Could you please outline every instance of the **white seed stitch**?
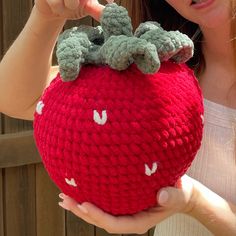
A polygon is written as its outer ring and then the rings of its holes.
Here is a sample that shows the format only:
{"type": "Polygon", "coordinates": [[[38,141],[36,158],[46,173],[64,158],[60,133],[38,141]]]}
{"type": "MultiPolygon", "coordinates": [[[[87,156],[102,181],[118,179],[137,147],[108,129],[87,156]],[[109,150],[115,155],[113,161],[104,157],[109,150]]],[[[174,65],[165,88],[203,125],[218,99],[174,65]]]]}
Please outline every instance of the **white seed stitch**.
{"type": "Polygon", "coordinates": [[[93,112],[93,118],[96,123],[100,125],[105,125],[107,121],[107,114],[106,110],[103,110],[102,113],[102,117],[100,117],[100,115],[95,109],[93,112]]]}
{"type": "Polygon", "coordinates": [[[204,117],[205,116],[201,115],[202,124],[204,124],[204,117]]]}
{"type": "Polygon", "coordinates": [[[157,166],[158,168],[157,162],[154,162],[152,165],[152,166],[151,170],[147,164],[145,164],[145,173],[147,176],[151,176],[152,175],[157,171],[157,166]]]}
{"type": "Polygon", "coordinates": [[[77,185],[74,179],[75,178],[71,178],[70,180],[66,178],[65,179],[66,183],[71,186],[76,187],[77,187],[77,185]]]}
{"type": "Polygon", "coordinates": [[[43,102],[41,101],[40,100],[37,104],[36,109],[37,114],[42,115],[43,107],[45,106],[43,102]]]}

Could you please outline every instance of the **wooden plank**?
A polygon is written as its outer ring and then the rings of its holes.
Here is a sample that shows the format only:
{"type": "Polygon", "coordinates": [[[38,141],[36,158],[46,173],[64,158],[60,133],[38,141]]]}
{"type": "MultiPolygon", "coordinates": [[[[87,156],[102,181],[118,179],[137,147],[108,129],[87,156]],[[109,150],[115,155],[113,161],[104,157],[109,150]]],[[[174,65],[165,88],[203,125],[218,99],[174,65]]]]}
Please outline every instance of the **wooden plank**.
{"type": "MultiPolygon", "coordinates": [[[[3,176],[4,171],[1,168],[0,170],[0,235],[3,236],[4,234],[4,200],[3,195],[4,191],[3,176]]],[[[0,60],[2,59],[3,55],[3,21],[2,10],[3,12],[2,5],[2,0],[0,0],[0,60]]],[[[0,134],[4,133],[3,132],[3,116],[0,112],[0,134]]],[[[0,156],[1,158],[1,153],[0,156]]]]}
{"type": "MultiPolygon", "coordinates": [[[[4,222],[5,226],[5,234],[10,236],[12,235],[16,236],[20,235],[29,236],[36,235],[35,199],[35,168],[32,164],[27,166],[25,166],[14,168],[5,168],[5,175],[4,183],[5,193],[4,195],[5,199],[5,209],[6,209],[4,222]]],[[[22,29],[29,15],[32,5],[31,0],[27,0],[23,1],[19,0],[9,0],[7,1],[2,1],[3,25],[3,35],[2,39],[3,45],[3,52],[5,53],[22,29]]],[[[18,132],[24,130],[28,130],[32,128],[32,124],[33,123],[14,119],[4,116],[4,133],[8,133],[18,132]]],[[[13,148],[14,147],[9,147],[9,153],[13,148]]],[[[4,154],[5,157],[6,152],[4,154]]]]}
{"type": "Polygon", "coordinates": [[[144,233],[146,234],[124,234],[121,236],[149,236],[149,232],[144,233]]]}
{"type": "Polygon", "coordinates": [[[155,227],[149,230],[149,236],[153,236],[154,234],[155,227]]]}
{"type": "MultiPolygon", "coordinates": [[[[3,173],[4,173],[3,169],[0,169],[0,235],[2,236],[5,234],[4,231],[4,197],[3,199],[4,188],[3,173]]],[[[2,0],[0,0],[0,60],[2,59],[3,55],[3,21],[2,10],[3,12],[2,5],[2,0]]],[[[3,116],[0,112],[0,134],[4,133],[3,132],[3,116]]],[[[1,155],[0,153],[0,157],[1,159],[1,155]]],[[[0,162],[1,164],[1,160],[0,162]]]]}
{"type": "Polygon", "coordinates": [[[13,167],[29,164],[38,163],[42,162],[41,161],[41,159],[34,142],[33,133],[32,131],[25,131],[23,132],[16,133],[10,134],[4,134],[0,135],[0,168],[13,167]]]}
{"type": "MultiPolygon", "coordinates": [[[[4,209],[4,199],[3,195],[4,191],[4,177],[3,179],[4,170],[0,168],[0,236],[3,236],[4,234],[4,212],[5,214],[4,209]]],[[[4,133],[3,132],[3,127],[2,118],[3,116],[0,112],[0,134],[4,133]]],[[[1,8],[1,0],[0,3],[0,13],[2,9],[1,8]]],[[[1,41],[0,43],[0,48],[1,46],[1,41]]],[[[0,159],[0,164],[1,162],[1,157],[0,159]]],[[[0,31],[1,33],[1,28],[0,31]]],[[[1,151],[1,146],[0,149],[1,151]]]]}
{"type": "Polygon", "coordinates": [[[110,234],[108,233],[104,230],[97,227],[96,230],[96,236],[123,236],[120,234],[110,234]]]}
{"type": "Polygon", "coordinates": [[[12,118],[5,115],[3,117],[4,129],[6,132],[4,133],[14,133],[23,130],[32,130],[32,122],[30,121],[28,121],[17,119],[12,118]]]}
{"type": "Polygon", "coordinates": [[[36,202],[37,224],[37,236],[65,236],[65,213],[63,209],[58,206],[58,202],[59,200],[58,196],[59,192],[60,192],[56,186],[49,177],[42,164],[36,164],[36,202]]]}
{"type": "MultiPolygon", "coordinates": [[[[32,0],[23,0],[25,1],[17,0],[9,0],[7,1],[2,1],[2,28],[3,32],[2,39],[2,49],[3,53],[5,53],[9,47],[17,37],[20,32],[23,28],[30,14],[30,13],[32,6],[32,0]]],[[[33,129],[32,128],[32,122],[26,121],[18,120],[5,116],[4,117],[4,129],[9,133],[15,132],[19,131],[18,127],[20,127],[25,130],[33,129]]]]}
{"type": "Polygon", "coordinates": [[[97,236],[95,233],[95,227],[92,225],[88,224],[81,219],[74,215],[70,212],[66,212],[66,226],[67,224],[66,231],[67,229],[66,234],[68,236],[97,236]]]}
{"type": "MultiPolygon", "coordinates": [[[[4,212],[5,214],[4,209],[4,195],[3,197],[4,189],[4,177],[3,179],[4,170],[0,168],[0,235],[3,236],[4,234],[4,212]]],[[[3,132],[2,118],[2,114],[0,112],[0,134],[4,133],[3,132]]],[[[0,155],[0,164],[1,162],[1,153],[0,155]]],[[[1,146],[0,149],[1,151],[1,146]]],[[[1,12],[1,8],[0,10],[1,12]]]]}
{"type": "MultiPolygon", "coordinates": [[[[2,52],[6,52],[9,47],[22,29],[30,13],[30,11],[32,7],[32,1],[30,0],[23,1],[19,0],[11,0],[7,1],[3,1],[1,2],[2,12],[2,27],[3,31],[2,40],[2,52]]],[[[27,130],[32,129],[32,122],[22,121],[23,120],[18,120],[5,116],[2,119],[2,124],[4,124],[4,132],[8,133],[17,132],[20,130],[27,130]]],[[[8,148],[9,152],[13,148],[8,148]]],[[[1,156],[3,156],[3,153],[1,153],[1,156]]]]}
{"type": "Polygon", "coordinates": [[[4,204],[3,192],[4,188],[3,187],[3,171],[4,170],[0,169],[0,235],[3,236],[4,234],[4,206],[3,202],[4,204]]]}
{"type": "Polygon", "coordinates": [[[18,168],[8,168],[4,171],[6,172],[5,187],[6,219],[6,230],[5,234],[11,236],[31,236],[36,235],[35,207],[35,171],[34,166],[26,166],[18,168]]]}
{"type": "Polygon", "coordinates": [[[142,10],[140,8],[140,1],[132,0],[120,0],[120,5],[121,5],[127,9],[132,22],[133,28],[135,30],[143,20],[144,18],[144,14],[142,10]]]}
{"type": "Polygon", "coordinates": [[[118,235],[123,236],[153,236],[154,232],[154,229],[149,230],[149,231],[144,234],[121,234],[123,235],[117,234],[110,234],[105,231],[105,230],[98,228],[96,228],[96,236],[120,236],[118,235]]]}
{"type": "Polygon", "coordinates": [[[0,134],[3,134],[4,132],[4,116],[1,112],[0,114],[0,134]]]}
{"type": "Polygon", "coordinates": [[[3,38],[4,52],[7,52],[6,51],[15,39],[22,29],[26,22],[29,16],[32,6],[32,1],[30,0],[23,0],[25,1],[19,0],[10,0],[6,1],[2,1],[2,7],[3,27],[3,38]]]}

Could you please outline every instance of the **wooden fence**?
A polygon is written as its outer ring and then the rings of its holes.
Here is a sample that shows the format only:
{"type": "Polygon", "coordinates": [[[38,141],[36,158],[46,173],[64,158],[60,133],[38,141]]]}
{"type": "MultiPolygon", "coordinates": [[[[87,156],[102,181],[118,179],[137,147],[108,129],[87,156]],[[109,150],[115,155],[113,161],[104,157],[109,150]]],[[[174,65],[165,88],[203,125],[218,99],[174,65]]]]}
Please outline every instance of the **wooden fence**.
{"type": "MultiPolygon", "coordinates": [[[[86,223],[70,213],[65,211],[58,206],[58,195],[59,191],[49,178],[43,167],[32,136],[32,123],[28,121],[13,119],[0,113],[0,236],[106,236],[111,235],[100,229],[86,223]]],[[[1,58],[20,32],[24,25],[30,13],[33,4],[33,0],[0,0],[0,58],[1,58]]],[[[91,18],[87,18],[80,21],[87,24],[97,24],[91,18]]],[[[65,27],[70,27],[76,23],[69,21],[65,27]]],[[[153,235],[153,230],[151,230],[144,236],[149,236],[153,235]]],[[[127,2],[121,0],[116,2],[124,5],[127,2]]],[[[126,0],[130,2],[135,0],[126,0]]]]}

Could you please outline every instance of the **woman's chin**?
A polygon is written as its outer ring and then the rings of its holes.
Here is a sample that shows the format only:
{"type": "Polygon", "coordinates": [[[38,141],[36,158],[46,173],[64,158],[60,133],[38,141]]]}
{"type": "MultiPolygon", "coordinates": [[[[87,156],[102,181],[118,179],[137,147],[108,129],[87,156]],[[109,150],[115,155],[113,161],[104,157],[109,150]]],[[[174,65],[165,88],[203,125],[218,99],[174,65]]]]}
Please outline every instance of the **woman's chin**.
{"type": "Polygon", "coordinates": [[[203,27],[206,28],[212,29],[215,28],[225,28],[227,25],[230,26],[230,24],[232,17],[230,14],[229,8],[225,7],[225,8],[220,7],[222,8],[218,8],[207,13],[203,16],[200,17],[199,20],[198,24],[203,27]]]}

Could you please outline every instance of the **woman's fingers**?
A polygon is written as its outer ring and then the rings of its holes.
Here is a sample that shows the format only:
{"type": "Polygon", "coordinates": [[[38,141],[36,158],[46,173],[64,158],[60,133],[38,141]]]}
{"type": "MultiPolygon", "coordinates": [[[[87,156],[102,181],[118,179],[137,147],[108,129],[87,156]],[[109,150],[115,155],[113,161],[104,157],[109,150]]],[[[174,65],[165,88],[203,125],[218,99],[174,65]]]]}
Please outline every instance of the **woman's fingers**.
{"type": "Polygon", "coordinates": [[[100,17],[104,8],[104,6],[99,3],[98,0],[45,0],[53,16],[59,17],[67,19],[79,19],[87,15],[90,15],[97,20],[100,20],[100,17]]]}
{"type": "Polygon", "coordinates": [[[87,202],[79,205],[74,200],[69,197],[64,195],[63,193],[58,196],[63,199],[63,202],[58,204],[63,208],[70,211],[77,216],[81,218],[87,222],[96,226],[104,229],[108,232],[114,234],[118,234],[123,233],[128,234],[133,233],[142,234],[148,231],[148,230],[167,217],[173,213],[168,210],[165,211],[161,208],[153,208],[146,211],[141,212],[131,216],[113,216],[105,212],[101,209],[92,204],[87,202]]]}
{"type": "Polygon", "coordinates": [[[143,234],[147,232],[151,228],[171,214],[170,211],[164,211],[160,208],[152,208],[146,211],[142,211],[133,215],[121,216],[113,216],[105,212],[94,205],[87,202],[82,204],[82,206],[85,206],[91,221],[95,222],[95,225],[106,230],[108,232],[114,234],[132,234],[134,233],[139,234],[143,234]]]}
{"type": "Polygon", "coordinates": [[[64,201],[58,203],[60,206],[66,210],[70,211],[77,216],[81,218],[87,222],[96,226],[106,229],[111,225],[114,227],[112,223],[114,217],[106,213],[92,204],[88,203],[78,204],[76,201],[62,193],[58,196],[64,201]]]}
{"type": "Polygon", "coordinates": [[[157,195],[159,205],[166,208],[167,209],[172,209],[177,212],[183,212],[188,209],[191,204],[192,199],[193,195],[193,183],[191,179],[186,175],[184,175],[178,182],[175,187],[166,187],[162,189],[161,189],[157,195]]]}
{"type": "Polygon", "coordinates": [[[76,10],[77,9],[79,5],[79,1],[77,0],[64,0],[64,3],[65,7],[71,10],[76,10]]]}
{"type": "Polygon", "coordinates": [[[64,1],[62,0],[47,0],[47,2],[52,12],[56,15],[60,15],[64,12],[65,8],[64,1]]]}
{"type": "Polygon", "coordinates": [[[74,200],[66,195],[62,193],[58,195],[60,196],[59,197],[64,200],[61,202],[59,202],[59,205],[66,210],[70,211],[74,214],[80,218],[84,220],[88,223],[91,224],[96,225],[96,222],[92,220],[88,213],[87,209],[83,207],[83,206],[79,204],[74,200]]]}

